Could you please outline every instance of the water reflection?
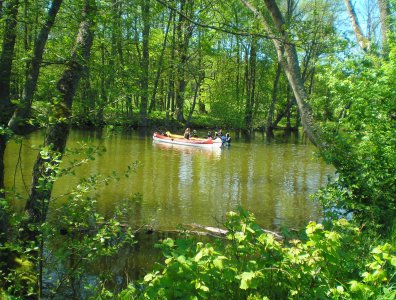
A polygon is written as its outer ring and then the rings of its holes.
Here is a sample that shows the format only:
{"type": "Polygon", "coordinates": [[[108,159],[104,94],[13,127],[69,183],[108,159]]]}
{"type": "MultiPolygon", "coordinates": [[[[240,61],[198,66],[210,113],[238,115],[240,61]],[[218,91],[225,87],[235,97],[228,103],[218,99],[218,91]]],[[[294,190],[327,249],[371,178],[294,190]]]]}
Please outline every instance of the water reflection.
{"type": "MultiPolygon", "coordinates": [[[[121,174],[135,161],[141,162],[135,174],[116,183],[99,187],[95,196],[101,211],[108,216],[112,215],[116,204],[136,193],[143,195],[132,204],[134,214],[127,222],[134,226],[148,224],[159,229],[172,229],[181,224],[197,223],[210,226],[219,226],[226,212],[235,209],[240,205],[254,212],[260,225],[269,229],[278,229],[282,226],[299,227],[309,220],[319,220],[321,216],[320,207],[309,199],[309,194],[314,192],[326,183],[328,174],[333,173],[332,169],[313,155],[315,149],[312,145],[301,143],[297,138],[288,142],[283,141],[267,143],[263,137],[257,138],[250,143],[234,141],[230,149],[202,148],[153,142],[151,136],[140,136],[134,132],[127,132],[105,137],[91,132],[72,130],[66,147],[70,148],[75,147],[80,140],[93,145],[104,145],[108,151],[76,172],[77,177],[69,176],[62,178],[55,184],[54,197],[66,193],[77,183],[79,178],[97,174],[110,174],[115,171],[121,174]]],[[[31,147],[41,143],[43,139],[42,133],[36,132],[24,140],[21,155],[21,160],[15,180],[17,191],[26,196],[24,184],[29,183],[34,160],[37,154],[37,147],[31,147]]],[[[14,181],[13,177],[18,159],[19,145],[9,143],[6,153],[6,186],[12,188],[14,181]]],[[[53,209],[60,205],[66,199],[60,198],[51,204],[53,209]]],[[[65,161],[73,159],[66,155],[65,161]]]]}

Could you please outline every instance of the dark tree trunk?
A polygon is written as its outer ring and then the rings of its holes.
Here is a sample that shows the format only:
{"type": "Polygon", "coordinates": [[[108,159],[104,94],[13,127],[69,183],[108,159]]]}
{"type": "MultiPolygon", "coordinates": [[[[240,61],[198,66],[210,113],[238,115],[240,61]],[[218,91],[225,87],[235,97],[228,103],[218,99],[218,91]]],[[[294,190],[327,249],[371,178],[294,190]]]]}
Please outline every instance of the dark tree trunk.
{"type": "MultiPolygon", "coordinates": [[[[93,35],[94,17],[96,9],[95,0],[85,0],[80,26],[73,51],[67,67],[57,85],[61,100],[54,108],[55,116],[59,118],[58,122],[50,126],[45,141],[45,146],[49,147],[54,151],[59,153],[60,159],[64,152],[67,139],[70,127],[68,121],[71,115],[72,102],[86,63],[89,59],[90,50],[93,40],[93,35]]],[[[25,207],[27,218],[24,228],[23,238],[27,241],[37,242],[37,238],[39,233],[39,227],[46,219],[49,204],[52,190],[53,179],[52,178],[54,169],[56,169],[59,163],[54,160],[52,153],[49,157],[43,156],[39,153],[33,169],[32,179],[32,183],[28,200],[25,207]],[[43,186],[43,183],[45,188],[38,188],[43,186]]]]}
{"type": "Polygon", "coordinates": [[[142,51],[142,64],[141,62],[142,72],[141,85],[142,93],[141,97],[140,110],[139,125],[143,127],[147,126],[147,109],[149,93],[148,89],[149,85],[149,45],[150,23],[150,0],[144,0],[143,3],[142,8],[143,30],[142,34],[143,38],[142,51]]]}
{"type": "MultiPolygon", "coordinates": [[[[0,199],[5,198],[4,183],[5,176],[4,171],[4,155],[6,147],[6,140],[4,136],[0,134],[0,170],[2,170],[2,172],[0,172],[0,181],[3,185],[0,189],[0,199]]],[[[5,242],[7,238],[6,234],[8,227],[8,214],[5,207],[2,205],[0,205],[0,244],[4,245],[4,241],[5,242]]]]}
{"type": "MultiPolygon", "coordinates": [[[[0,58],[0,129],[6,129],[7,124],[13,113],[13,106],[10,100],[10,84],[13,56],[14,58],[14,51],[16,36],[16,29],[19,0],[15,0],[9,2],[5,12],[6,19],[5,24],[1,57],[0,58]]],[[[7,137],[5,133],[0,133],[0,198],[5,198],[6,194],[5,192],[4,171],[4,155],[7,141],[7,137]]],[[[7,239],[8,223],[8,214],[4,206],[0,204],[0,243],[2,246],[7,239]]]]}
{"type": "Polygon", "coordinates": [[[16,39],[16,32],[17,18],[19,2],[18,0],[9,1],[5,12],[6,16],[3,40],[2,49],[0,60],[0,125],[5,126],[8,122],[12,114],[12,106],[10,100],[10,82],[15,43],[16,39]]]}
{"type": "MultiPolygon", "coordinates": [[[[237,67],[236,74],[236,79],[235,88],[236,98],[238,106],[239,108],[240,102],[240,67],[241,63],[240,54],[240,43],[239,36],[237,35],[235,36],[237,49],[236,48],[237,53],[236,58],[237,67]]],[[[238,27],[239,22],[238,13],[238,11],[234,10],[236,24],[238,27]]]]}
{"type": "MultiPolygon", "coordinates": [[[[2,49],[0,60],[0,127],[5,129],[13,113],[13,106],[10,100],[10,85],[13,57],[14,59],[14,50],[16,38],[16,29],[19,0],[9,1],[5,11],[5,24],[2,49]]],[[[4,190],[4,155],[7,139],[5,134],[0,133],[0,186],[0,198],[5,196],[4,190]]]]}
{"type": "Polygon", "coordinates": [[[185,20],[182,14],[185,14],[185,4],[186,0],[180,0],[180,11],[183,13],[178,15],[179,17],[176,29],[177,33],[177,48],[179,56],[178,55],[177,74],[177,88],[175,92],[176,108],[175,112],[176,114],[176,120],[184,122],[183,110],[184,104],[184,100],[185,78],[184,79],[185,71],[185,67],[183,61],[186,56],[183,52],[184,48],[183,47],[183,32],[186,21],[185,20]]]}
{"type": "Polygon", "coordinates": [[[149,109],[149,113],[150,112],[155,109],[156,97],[157,90],[160,77],[162,71],[163,63],[163,59],[166,47],[167,47],[167,39],[171,22],[173,17],[173,12],[171,9],[169,16],[168,22],[166,27],[164,39],[162,48],[159,60],[158,65],[157,71],[154,83],[153,91],[149,109]]]}
{"type": "Polygon", "coordinates": [[[273,135],[273,131],[274,127],[273,122],[273,118],[275,110],[275,106],[278,100],[279,80],[281,73],[281,65],[282,64],[278,63],[274,81],[273,86],[272,99],[271,104],[269,108],[267,120],[266,124],[266,128],[267,136],[272,137],[273,135]]]}
{"type": "Polygon", "coordinates": [[[32,100],[36,87],[44,50],[48,37],[50,31],[55,21],[55,19],[63,0],[53,0],[44,24],[39,33],[34,45],[33,56],[28,65],[28,71],[20,105],[15,111],[9,123],[9,127],[15,132],[22,135],[26,130],[26,122],[30,115],[32,100]]]}
{"type": "Polygon", "coordinates": [[[246,134],[250,137],[253,127],[253,110],[255,99],[255,88],[256,66],[256,51],[257,41],[255,37],[251,43],[250,52],[248,56],[246,52],[246,57],[249,57],[249,59],[246,58],[246,89],[247,93],[246,97],[245,114],[245,120],[246,134]]]}
{"type": "Polygon", "coordinates": [[[186,123],[186,127],[189,127],[196,104],[200,88],[205,76],[204,70],[201,70],[201,57],[199,60],[199,66],[200,72],[196,81],[196,85],[194,93],[193,102],[190,109],[188,117],[186,123]]]}
{"type": "Polygon", "coordinates": [[[169,122],[169,118],[171,112],[172,114],[174,111],[175,88],[175,69],[174,65],[175,59],[176,35],[176,14],[173,14],[173,24],[172,37],[171,56],[171,60],[170,58],[171,64],[169,78],[167,98],[166,109],[166,124],[170,123],[169,122]]]}
{"type": "Polygon", "coordinates": [[[177,27],[178,47],[178,57],[179,61],[178,66],[177,77],[176,104],[176,116],[177,120],[181,122],[185,122],[183,113],[185,98],[186,81],[185,76],[185,71],[186,65],[188,61],[188,49],[190,40],[192,36],[193,30],[193,24],[186,19],[183,15],[189,16],[191,18],[193,15],[193,11],[194,1],[180,0],[180,11],[183,12],[179,15],[179,19],[177,27]]]}
{"type": "Polygon", "coordinates": [[[95,109],[95,98],[94,92],[91,86],[90,70],[89,66],[85,66],[84,70],[82,86],[82,96],[83,104],[82,102],[83,110],[83,115],[86,119],[86,121],[89,121],[88,125],[94,125],[90,123],[94,121],[90,115],[95,109]]]}
{"type": "Polygon", "coordinates": [[[97,125],[102,126],[104,125],[104,109],[107,103],[106,84],[105,63],[105,46],[102,42],[101,49],[101,65],[102,67],[100,73],[100,98],[98,110],[96,118],[97,125]]]}

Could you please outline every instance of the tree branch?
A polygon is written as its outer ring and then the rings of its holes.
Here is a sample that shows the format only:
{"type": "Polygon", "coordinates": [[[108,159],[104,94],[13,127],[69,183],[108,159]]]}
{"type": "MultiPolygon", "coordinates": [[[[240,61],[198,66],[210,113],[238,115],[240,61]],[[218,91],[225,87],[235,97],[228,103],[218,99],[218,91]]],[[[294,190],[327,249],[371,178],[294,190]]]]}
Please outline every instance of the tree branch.
{"type": "MultiPolygon", "coordinates": [[[[230,29],[229,29],[222,27],[214,26],[198,22],[179,11],[179,10],[168,3],[164,0],[155,0],[159,3],[163,5],[173,11],[187,20],[193,24],[200,27],[205,28],[211,29],[225,33],[241,36],[253,36],[260,37],[266,39],[275,39],[281,41],[280,38],[273,35],[267,30],[265,30],[271,34],[267,35],[269,34],[264,34],[254,33],[246,31],[237,31],[230,29]]],[[[242,0],[242,2],[246,2],[244,1],[242,0]]]]}

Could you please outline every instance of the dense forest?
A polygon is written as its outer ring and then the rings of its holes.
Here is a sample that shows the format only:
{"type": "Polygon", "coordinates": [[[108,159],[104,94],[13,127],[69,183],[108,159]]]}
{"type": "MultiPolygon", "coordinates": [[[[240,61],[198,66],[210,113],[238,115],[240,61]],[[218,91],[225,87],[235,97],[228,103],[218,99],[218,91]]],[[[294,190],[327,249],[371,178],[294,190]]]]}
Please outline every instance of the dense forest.
{"type": "MultiPolygon", "coordinates": [[[[0,35],[2,39],[0,67],[0,295],[6,299],[45,298],[142,299],[396,299],[396,27],[396,1],[391,0],[117,0],[0,0],[0,35]],[[97,214],[86,192],[98,185],[111,183],[117,176],[86,180],[71,192],[70,205],[59,221],[84,233],[79,238],[69,236],[47,218],[53,183],[60,177],[82,164],[77,161],[67,168],[61,164],[69,132],[72,126],[93,130],[107,125],[151,130],[155,128],[180,130],[187,127],[207,129],[223,127],[249,138],[255,130],[262,130],[270,139],[276,130],[301,132],[317,147],[319,155],[337,170],[336,179],[314,195],[327,214],[323,224],[310,223],[298,233],[279,240],[262,230],[255,222],[254,215],[242,210],[228,213],[226,241],[197,242],[193,236],[178,240],[166,239],[159,245],[164,255],[164,263],[140,280],[110,289],[103,278],[86,288],[89,292],[78,294],[70,282],[84,276],[90,263],[100,257],[115,255],[124,245],[135,243],[132,228],[122,228],[116,218],[106,220],[97,214]],[[38,128],[46,128],[45,140],[33,168],[29,193],[23,213],[13,210],[5,180],[4,159],[7,143],[19,140],[38,128]],[[74,262],[53,285],[46,285],[45,247],[58,240],[61,235],[66,242],[55,255],[54,262],[74,262]]],[[[100,153],[100,149],[86,148],[87,161],[100,153]]],[[[126,211],[120,208],[119,215],[126,211]]]]}

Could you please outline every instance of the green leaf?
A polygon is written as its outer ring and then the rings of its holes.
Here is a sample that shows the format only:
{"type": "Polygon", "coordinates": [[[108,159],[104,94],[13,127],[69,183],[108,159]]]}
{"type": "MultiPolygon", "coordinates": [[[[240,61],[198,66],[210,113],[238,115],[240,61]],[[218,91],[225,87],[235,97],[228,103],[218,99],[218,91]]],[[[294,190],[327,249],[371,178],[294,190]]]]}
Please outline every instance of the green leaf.
{"type": "Polygon", "coordinates": [[[151,273],[147,274],[144,278],[144,281],[147,282],[152,281],[152,280],[154,277],[155,276],[151,273]]]}
{"type": "Polygon", "coordinates": [[[198,252],[194,258],[194,261],[197,262],[201,259],[203,255],[202,250],[198,252]]]}
{"type": "Polygon", "coordinates": [[[395,267],[396,267],[396,256],[392,256],[391,260],[390,261],[391,265],[395,267]]]}
{"type": "Polygon", "coordinates": [[[247,289],[250,287],[251,280],[256,277],[254,272],[244,272],[239,276],[241,280],[240,287],[240,289],[246,290],[247,289]]]}

